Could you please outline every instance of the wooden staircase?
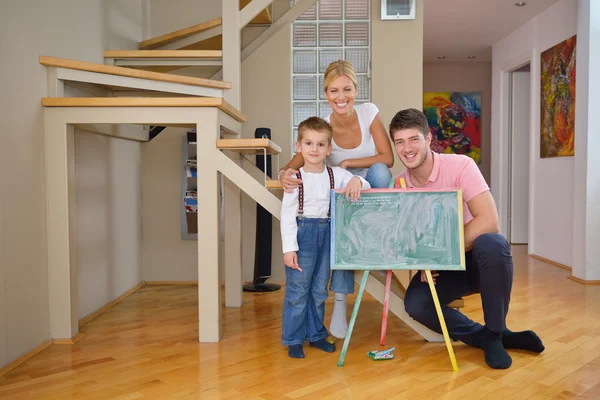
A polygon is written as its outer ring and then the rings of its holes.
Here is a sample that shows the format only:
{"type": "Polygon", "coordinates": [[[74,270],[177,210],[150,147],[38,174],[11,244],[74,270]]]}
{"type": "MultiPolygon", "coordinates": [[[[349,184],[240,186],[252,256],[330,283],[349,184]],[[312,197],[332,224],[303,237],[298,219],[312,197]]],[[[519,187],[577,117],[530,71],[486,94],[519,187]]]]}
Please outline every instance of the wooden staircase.
{"type": "MultiPolygon", "coordinates": [[[[51,310],[50,315],[51,335],[54,339],[71,337],[77,330],[75,290],[65,291],[65,287],[72,287],[71,274],[76,258],[70,245],[75,211],[75,200],[73,188],[74,126],[84,123],[94,127],[121,125],[136,125],[196,127],[198,148],[204,152],[197,160],[198,179],[206,196],[199,197],[198,224],[203,227],[198,237],[199,265],[199,320],[206,322],[198,326],[200,342],[220,341],[220,283],[218,269],[205,266],[219,266],[218,249],[218,173],[224,174],[237,188],[225,187],[225,208],[236,212],[226,213],[226,218],[239,219],[241,189],[278,219],[282,202],[268,190],[282,189],[279,181],[266,178],[262,183],[240,167],[245,154],[278,156],[282,149],[269,139],[241,139],[241,124],[248,119],[239,109],[240,67],[241,61],[313,4],[316,0],[298,0],[293,7],[274,23],[266,7],[272,0],[240,0],[240,13],[236,4],[223,0],[223,12],[234,24],[223,27],[223,19],[219,18],[141,42],[138,50],[107,50],[103,56],[117,65],[108,65],[43,56],[38,60],[48,71],[48,96],[43,98],[45,126],[47,207],[54,210],[47,218],[49,286],[51,310]],[[190,65],[223,67],[225,78],[230,82],[166,73],[190,65]],[[247,23],[272,24],[250,45],[241,51],[239,30],[247,23]],[[64,85],[72,85],[94,95],[90,97],[65,97],[64,85]],[[238,153],[237,160],[230,158],[232,152],[238,153]],[[233,135],[224,139],[223,134],[233,135]]],[[[241,306],[241,229],[228,229],[225,240],[229,246],[225,256],[226,305],[241,306]]],[[[402,293],[396,291],[390,309],[411,326],[416,324],[403,310],[402,293]]],[[[366,289],[376,298],[382,282],[371,278],[366,289]]],[[[433,332],[416,328],[425,338],[435,340],[433,332]]],[[[240,221],[228,221],[239,227],[240,221]]],[[[111,136],[111,128],[105,132],[111,136]]]]}

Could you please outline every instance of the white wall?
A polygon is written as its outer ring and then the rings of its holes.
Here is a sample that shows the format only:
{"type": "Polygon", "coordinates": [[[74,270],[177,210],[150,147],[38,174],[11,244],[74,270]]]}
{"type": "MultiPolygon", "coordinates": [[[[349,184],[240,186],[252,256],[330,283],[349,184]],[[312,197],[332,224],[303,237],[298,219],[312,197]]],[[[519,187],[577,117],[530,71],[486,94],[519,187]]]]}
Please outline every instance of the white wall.
{"type": "Polygon", "coordinates": [[[600,282],[600,266],[598,262],[600,255],[600,204],[600,158],[597,153],[600,143],[596,119],[600,104],[597,94],[600,89],[600,4],[595,0],[579,0],[578,16],[577,61],[575,141],[574,211],[573,259],[572,270],[573,276],[583,280],[600,282]]]}
{"type": "Polygon", "coordinates": [[[111,138],[76,130],[75,138],[77,225],[78,301],[78,318],[85,317],[110,302],[142,281],[142,261],[141,177],[140,142],[111,138]]]}
{"type": "Polygon", "coordinates": [[[571,265],[573,253],[572,240],[574,157],[565,157],[540,159],[540,84],[540,53],[577,33],[577,1],[563,0],[557,3],[497,43],[493,46],[492,83],[493,98],[492,103],[492,192],[499,207],[502,233],[506,232],[507,200],[507,133],[505,117],[507,94],[505,84],[506,76],[502,73],[516,68],[530,60],[531,64],[531,104],[532,126],[530,176],[530,183],[532,187],[530,194],[530,221],[529,252],[566,265],[571,265]]]}
{"type": "Polygon", "coordinates": [[[197,242],[193,240],[181,240],[181,209],[183,200],[181,196],[182,162],[182,138],[185,134],[185,129],[175,128],[167,128],[152,140],[142,146],[142,165],[143,255],[143,277],[145,281],[197,281],[198,277],[197,260],[197,242]]]}
{"type": "MultiPolygon", "coordinates": [[[[106,48],[133,49],[141,37],[141,5],[138,1],[100,0],[3,0],[0,13],[0,88],[0,107],[2,119],[0,134],[0,287],[0,366],[6,365],[49,339],[48,280],[46,239],[45,166],[43,112],[39,99],[47,94],[45,69],[37,60],[41,54],[103,63],[102,51],[106,48]]],[[[97,206],[110,210],[109,204],[97,206]]]]}
{"type": "Polygon", "coordinates": [[[425,63],[423,66],[423,92],[441,92],[445,91],[468,92],[473,91],[482,92],[481,141],[481,163],[479,167],[488,184],[490,183],[491,125],[491,100],[492,94],[491,71],[491,62],[440,62],[436,63],[425,63]]]}

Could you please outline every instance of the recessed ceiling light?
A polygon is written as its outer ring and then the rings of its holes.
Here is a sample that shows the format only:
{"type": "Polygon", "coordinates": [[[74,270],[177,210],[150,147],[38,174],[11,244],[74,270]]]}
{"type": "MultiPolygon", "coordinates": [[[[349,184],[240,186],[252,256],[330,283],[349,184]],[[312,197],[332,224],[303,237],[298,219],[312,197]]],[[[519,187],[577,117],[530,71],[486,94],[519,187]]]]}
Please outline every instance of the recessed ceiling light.
{"type": "Polygon", "coordinates": [[[468,59],[474,59],[477,57],[475,56],[468,56],[468,59]]]}
{"type": "Polygon", "coordinates": [[[437,58],[441,60],[444,59],[448,58],[445,56],[438,56],[437,58]]]}
{"type": "Polygon", "coordinates": [[[515,3],[515,6],[520,7],[527,5],[527,3],[523,1],[517,1],[519,2],[515,3]]]}

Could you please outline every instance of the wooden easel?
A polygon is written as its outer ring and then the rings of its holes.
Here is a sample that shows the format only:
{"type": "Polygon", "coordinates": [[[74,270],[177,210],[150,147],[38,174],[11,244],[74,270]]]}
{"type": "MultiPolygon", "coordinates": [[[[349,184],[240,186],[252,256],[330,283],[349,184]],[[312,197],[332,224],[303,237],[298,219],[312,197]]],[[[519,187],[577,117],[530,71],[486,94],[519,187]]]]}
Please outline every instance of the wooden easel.
{"type": "MultiPolygon", "coordinates": [[[[443,315],[437,293],[430,270],[426,270],[426,275],[444,338],[447,349],[451,362],[453,370],[457,372],[458,368],[455,356],[443,315]]],[[[365,269],[360,285],[349,324],[346,334],[338,363],[338,366],[343,366],[344,361],[360,305],[370,271],[365,269]]],[[[389,303],[392,275],[392,270],[386,270],[386,281],[384,298],[380,344],[384,345],[385,341],[387,328],[387,320],[389,308],[389,303]]],[[[390,183],[390,188],[398,187],[406,189],[406,185],[403,178],[397,178],[395,183],[394,179],[390,183]]]]}

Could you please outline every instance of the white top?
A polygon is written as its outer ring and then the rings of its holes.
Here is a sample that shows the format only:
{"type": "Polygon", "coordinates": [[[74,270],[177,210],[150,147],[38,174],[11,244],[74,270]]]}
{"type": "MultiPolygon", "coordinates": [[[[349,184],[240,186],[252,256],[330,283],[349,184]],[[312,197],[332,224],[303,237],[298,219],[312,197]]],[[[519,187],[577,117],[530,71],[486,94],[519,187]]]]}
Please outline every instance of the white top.
{"type": "MultiPolygon", "coordinates": [[[[320,173],[315,173],[305,172],[303,168],[300,168],[303,184],[304,200],[303,213],[303,217],[312,218],[327,218],[330,205],[330,182],[328,173],[326,168],[320,173]]],[[[297,224],[296,219],[299,202],[299,192],[297,187],[292,193],[284,192],[280,218],[283,253],[294,251],[298,251],[297,234],[297,224]]],[[[354,176],[348,171],[338,167],[332,167],[335,188],[345,188],[348,183],[354,176]]],[[[366,190],[371,188],[369,184],[364,178],[360,177],[363,184],[362,189],[366,190]]]]}
{"type": "MultiPolygon", "coordinates": [[[[377,154],[377,152],[370,128],[375,117],[379,112],[377,106],[371,103],[364,103],[354,107],[357,114],[362,136],[360,145],[352,149],[346,149],[339,147],[332,139],[332,152],[328,159],[330,166],[338,166],[343,160],[369,157],[377,154]]],[[[369,168],[352,168],[351,170],[354,174],[365,178],[369,168]]],[[[331,114],[324,119],[331,124],[331,114]]]]}

